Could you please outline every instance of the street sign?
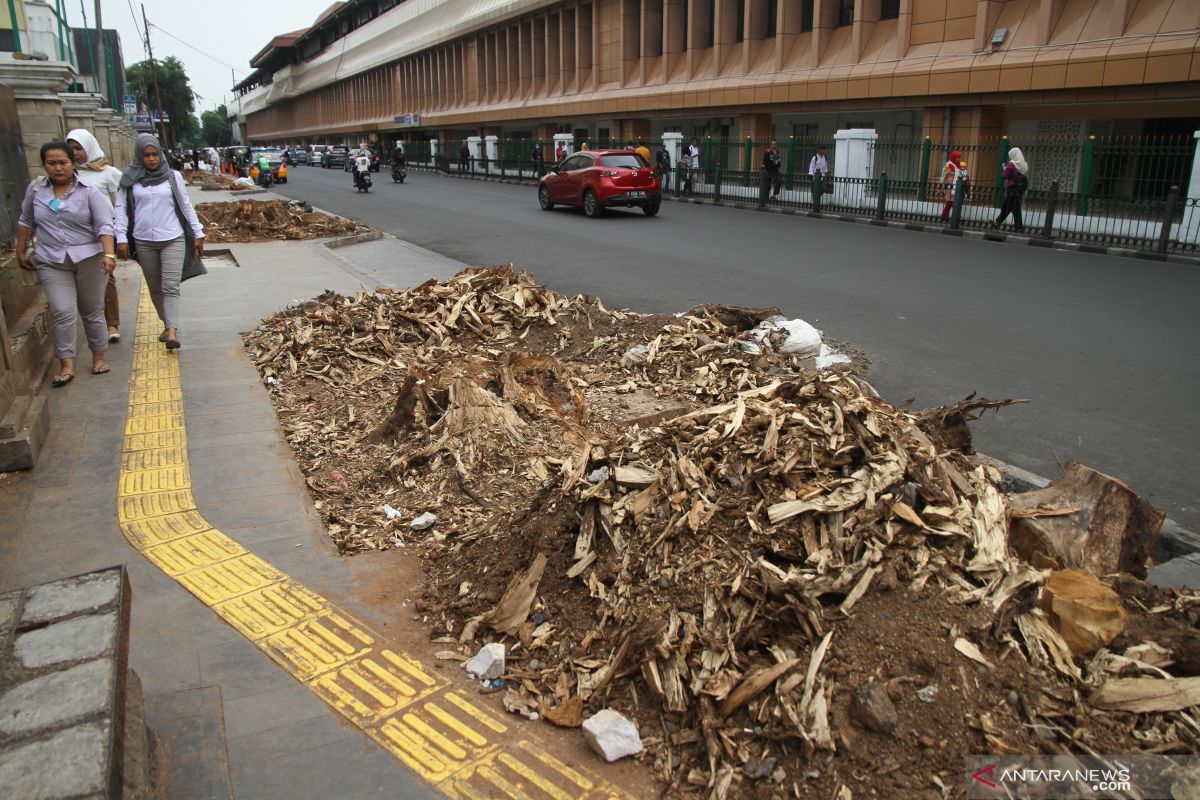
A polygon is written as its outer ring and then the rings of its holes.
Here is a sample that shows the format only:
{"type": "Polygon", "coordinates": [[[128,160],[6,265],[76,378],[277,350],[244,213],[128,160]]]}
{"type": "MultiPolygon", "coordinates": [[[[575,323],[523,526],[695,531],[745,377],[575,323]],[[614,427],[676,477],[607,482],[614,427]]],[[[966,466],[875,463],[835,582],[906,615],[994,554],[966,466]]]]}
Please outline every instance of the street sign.
{"type": "Polygon", "coordinates": [[[131,117],[135,129],[142,131],[153,131],[154,125],[151,115],[142,115],[136,114],[131,117]]]}
{"type": "Polygon", "coordinates": [[[406,128],[421,127],[421,114],[405,113],[407,114],[397,114],[394,118],[394,124],[398,127],[406,128]]]}
{"type": "Polygon", "coordinates": [[[137,112],[137,104],[135,95],[127,94],[123,96],[123,108],[125,116],[134,116],[137,112]]]}

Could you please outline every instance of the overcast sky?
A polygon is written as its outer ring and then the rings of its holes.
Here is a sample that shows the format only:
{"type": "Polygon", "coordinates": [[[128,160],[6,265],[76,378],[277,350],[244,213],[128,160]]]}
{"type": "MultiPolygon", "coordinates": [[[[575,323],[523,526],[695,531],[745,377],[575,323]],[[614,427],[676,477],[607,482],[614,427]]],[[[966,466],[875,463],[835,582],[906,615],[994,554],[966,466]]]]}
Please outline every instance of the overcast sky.
{"type": "MultiPolygon", "coordinates": [[[[144,0],[145,12],[150,24],[151,44],[157,61],[175,55],[184,65],[192,88],[197,94],[196,115],[233,99],[231,87],[250,73],[249,60],[276,35],[308,27],[335,0],[288,0],[282,3],[268,3],[263,0],[204,0],[197,2],[182,0],[144,0]],[[231,76],[230,66],[236,71],[236,82],[231,76]]],[[[101,0],[104,27],[119,31],[126,66],[147,58],[141,40],[141,3],[136,0],[101,0]]],[[[73,27],[82,26],[81,3],[68,1],[69,20],[73,27]]],[[[95,27],[93,0],[84,0],[88,27],[95,27]]]]}

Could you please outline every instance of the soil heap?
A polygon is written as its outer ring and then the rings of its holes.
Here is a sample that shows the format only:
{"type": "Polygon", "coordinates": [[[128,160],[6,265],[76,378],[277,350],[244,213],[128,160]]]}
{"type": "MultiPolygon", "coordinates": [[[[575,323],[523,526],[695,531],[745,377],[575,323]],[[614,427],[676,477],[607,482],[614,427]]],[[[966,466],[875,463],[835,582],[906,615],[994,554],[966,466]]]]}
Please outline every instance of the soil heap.
{"type": "Polygon", "coordinates": [[[268,241],[277,240],[304,240],[355,235],[369,231],[368,227],[348,219],[312,210],[310,205],[296,201],[281,200],[259,201],[246,199],[234,202],[200,203],[195,206],[200,222],[204,225],[206,240],[210,245],[218,243],[268,241]]]}
{"type": "MultiPolygon", "coordinates": [[[[975,399],[916,415],[880,399],[852,366],[818,373],[808,358],[780,352],[778,339],[748,333],[775,310],[701,306],[675,318],[608,309],[593,297],[565,297],[508,268],[468,270],[446,281],[349,297],[329,293],[276,314],[245,337],[330,534],[344,552],[418,545],[428,580],[418,604],[438,641],[462,643],[448,658],[470,655],[481,641],[503,641],[509,650],[504,706],[574,727],[581,713],[613,708],[635,720],[666,797],[962,797],[968,753],[1200,753],[1197,596],[1154,589],[1127,575],[1110,579],[1119,599],[1102,625],[1104,645],[1076,653],[1045,585],[1072,570],[1040,569],[1017,558],[1009,545],[1010,516],[999,473],[972,457],[967,418],[1005,403],[975,399]]],[[[1024,519],[1078,510],[1040,507],[1021,511],[1024,519]]]]}

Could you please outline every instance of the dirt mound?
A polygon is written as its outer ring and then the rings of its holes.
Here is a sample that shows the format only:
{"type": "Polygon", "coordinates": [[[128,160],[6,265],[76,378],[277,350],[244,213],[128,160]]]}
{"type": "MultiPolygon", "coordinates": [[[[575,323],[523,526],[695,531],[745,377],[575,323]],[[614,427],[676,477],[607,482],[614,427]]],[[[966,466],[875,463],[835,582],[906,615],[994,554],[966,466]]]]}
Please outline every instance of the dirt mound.
{"type": "Polygon", "coordinates": [[[205,229],[206,240],[209,244],[279,240],[303,240],[347,236],[368,232],[370,228],[348,219],[314,211],[304,202],[279,200],[258,201],[248,199],[234,202],[196,204],[196,212],[205,229]]]}
{"type": "Polygon", "coordinates": [[[760,797],[938,796],[964,793],[964,757],[970,753],[1196,751],[1200,727],[1178,708],[1130,714],[1108,700],[1103,712],[1086,698],[1113,677],[1194,676],[1196,596],[1158,593],[1131,577],[1118,583],[1132,622],[1109,648],[1074,660],[1036,601],[1047,575],[1012,556],[999,474],[973,460],[965,421],[1002,403],[976,399],[917,415],[880,400],[851,368],[821,372],[747,333],[775,310],[702,306],[675,318],[608,309],[591,297],[564,297],[507,268],[467,271],[447,281],[350,298],[329,294],[279,313],[245,337],[330,533],[344,550],[420,545],[429,578],[419,606],[438,640],[461,641],[463,655],[490,639],[509,646],[505,706],[522,714],[582,701],[590,713],[609,706],[636,720],[647,749],[644,758],[673,796],[760,797]]]}

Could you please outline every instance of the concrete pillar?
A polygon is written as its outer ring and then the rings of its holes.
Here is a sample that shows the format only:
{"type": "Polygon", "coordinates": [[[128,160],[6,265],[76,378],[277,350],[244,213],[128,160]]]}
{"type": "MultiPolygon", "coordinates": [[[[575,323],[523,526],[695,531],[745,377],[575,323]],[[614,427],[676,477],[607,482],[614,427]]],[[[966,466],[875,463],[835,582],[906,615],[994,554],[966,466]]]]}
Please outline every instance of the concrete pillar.
{"type": "Polygon", "coordinates": [[[672,168],[678,167],[683,154],[683,134],[679,132],[664,132],[662,136],[662,140],[670,156],[672,168]]]}
{"type": "Polygon", "coordinates": [[[79,93],[68,93],[60,92],[59,96],[62,103],[64,118],[64,124],[66,131],[82,128],[94,133],[92,127],[95,121],[95,113],[102,104],[102,99],[99,94],[79,93]]]}
{"type": "Polygon", "coordinates": [[[435,138],[429,140],[430,154],[431,159],[436,159],[439,153],[439,140],[435,138]]]}
{"type": "Polygon", "coordinates": [[[574,138],[572,133],[557,133],[553,135],[554,143],[554,149],[556,153],[560,142],[565,148],[567,155],[574,153],[574,138]]]}
{"type": "Polygon", "coordinates": [[[119,166],[114,157],[114,150],[112,146],[112,133],[111,126],[114,121],[111,110],[107,108],[98,108],[93,113],[92,125],[88,126],[99,143],[107,159],[115,166],[119,166]]]}
{"type": "Polygon", "coordinates": [[[9,53],[0,54],[0,83],[6,84],[12,89],[25,147],[24,151],[31,178],[42,174],[39,149],[45,142],[64,138],[66,131],[62,101],[59,93],[68,86],[75,76],[75,70],[69,63],[54,61],[16,61],[9,53]]]}
{"type": "MultiPolygon", "coordinates": [[[[874,129],[842,129],[834,134],[835,146],[833,170],[835,178],[843,178],[859,180],[871,179],[873,146],[878,137],[874,129]]],[[[864,196],[859,185],[835,181],[833,191],[835,198],[841,202],[864,196]]]]}
{"type": "Polygon", "coordinates": [[[482,156],[482,138],[479,136],[469,136],[466,140],[471,157],[474,160],[479,160],[482,156]]]}
{"type": "Polygon", "coordinates": [[[489,163],[498,159],[498,136],[494,135],[487,135],[484,140],[486,157],[489,163]]]}
{"type": "MultiPolygon", "coordinates": [[[[1177,237],[1179,241],[1184,242],[1196,243],[1200,242],[1200,207],[1196,204],[1200,204],[1200,141],[1194,153],[1192,169],[1187,189],[1181,200],[1185,204],[1182,223],[1179,228],[1177,237]]],[[[1195,131],[1194,138],[1200,140],[1200,131],[1195,131]]]]}

